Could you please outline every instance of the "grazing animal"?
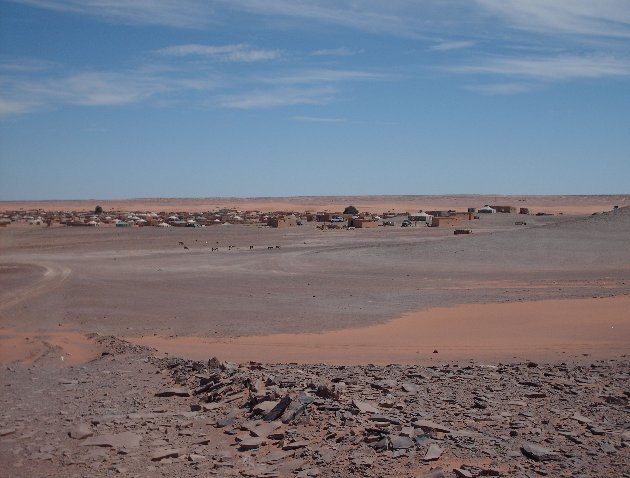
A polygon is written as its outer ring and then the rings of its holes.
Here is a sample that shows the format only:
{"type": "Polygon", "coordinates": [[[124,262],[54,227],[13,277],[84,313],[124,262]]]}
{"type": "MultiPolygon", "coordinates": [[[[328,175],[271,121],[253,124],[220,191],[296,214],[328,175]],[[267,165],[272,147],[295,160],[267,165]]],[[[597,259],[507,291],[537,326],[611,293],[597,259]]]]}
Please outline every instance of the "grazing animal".
{"type": "Polygon", "coordinates": [[[215,251],[218,250],[218,247],[214,248],[216,247],[212,247],[211,250],[211,251],[215,251]]]}
{"type": "Polygon", "coordinates": [[[253,250],[254,246],[252,245],[250,245],[249,248],[251,250],[253,250]]]}
{"type": "Polygon", "coordinates": [[[190,249],[186,246],[184,246],[185,251],[186,250],[188,250],[190,249]]]}
{"type": "Polygon", "coordinates": [[[272,246],[268,246],[268,250],[273,250],[274,247],[272,246]]]}
{"type": "Polygon", "coordinates": [[[179,245],[180,245],[184,246],[184,242],[180,241],[179,240],[179,245]]]}
{"type": "Polygon", "coordinates": [[[275,248],[278,249],[281,247],[278,245],[276,245],[275,248]]]}

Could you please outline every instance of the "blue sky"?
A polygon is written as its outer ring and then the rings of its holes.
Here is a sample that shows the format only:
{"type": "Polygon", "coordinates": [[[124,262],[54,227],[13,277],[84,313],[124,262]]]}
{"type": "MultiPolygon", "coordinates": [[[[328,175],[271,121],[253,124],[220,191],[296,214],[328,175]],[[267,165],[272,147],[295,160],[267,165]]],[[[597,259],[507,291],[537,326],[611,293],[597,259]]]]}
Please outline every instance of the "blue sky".
{"type": "Polygon", "coordinates": [[[0,200],[156,197],[489,193],[498,194],[601,194],[630,193],[630,3],[626,0],[364,0],[0,0],[0,200]]]}

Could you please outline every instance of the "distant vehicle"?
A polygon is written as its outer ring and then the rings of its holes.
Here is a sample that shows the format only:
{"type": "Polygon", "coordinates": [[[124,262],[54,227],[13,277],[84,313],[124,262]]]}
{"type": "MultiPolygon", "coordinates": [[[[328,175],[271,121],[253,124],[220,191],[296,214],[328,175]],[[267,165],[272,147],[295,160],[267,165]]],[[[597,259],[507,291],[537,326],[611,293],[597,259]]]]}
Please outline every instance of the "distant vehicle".
{"type": "Polygon", "coordinates": [[[473,232],[469,229],[457,229],[454,231],[454,235],[470,234],[473,232]]]}
{"type": "Polygon", "coordinates": [[[515,224],[515,225],[519,226],[522,225],[526,225],[528,224],[524,221],[516,221],[515,224]]]}
{"type": "Polygon", "coordinates": [[[412,225],[411,221],[407,220],[404,220],[401,225],[401,227],[408,227],[412,226],[412,225]]]}
{"type": "Polygon", "coordinates": [[[342,217],[334,216],[336,217],[332,217],[330,222],[345,222],[345,219],[342,217]]]}
{"type": "Polygon", "coordinates": [[[383,221],[383,226],[393,226],[395,225],[393,221],[387,220],[385,221],[383,221]]]}

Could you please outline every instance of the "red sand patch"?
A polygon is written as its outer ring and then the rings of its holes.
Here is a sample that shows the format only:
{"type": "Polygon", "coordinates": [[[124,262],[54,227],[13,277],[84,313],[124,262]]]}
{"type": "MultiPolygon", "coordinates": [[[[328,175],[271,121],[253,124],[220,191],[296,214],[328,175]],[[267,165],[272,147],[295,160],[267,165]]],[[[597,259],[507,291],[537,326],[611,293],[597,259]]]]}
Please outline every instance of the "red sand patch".
{"type": "Polygon", "coordinates": [[[597,299],[555,300],[516,303],[464,305],[413,312],[386,323],[364,328],[333,331],[316,334],[283,334],[217,339],[197,337],[152,337],[130,338],[130,342],[153,347],[168,354],[204,361],[212,356],[231,361],[240,362],[248,361],[347,364],[360,364],[417,363],[432,360],[509,360],[513,359],[566,360],[578,358],[588,354],[589,359],[613,358],[630,352],[630,296],[597,299]]]}
{"type": "Polygon", "coordinates": [[[2,328],[0,332],[0,363],[5,364],[16,362],[32,363],[45,356],[52,357],[61,364],[74,365],[85,363],[99,355],[101,351],[99,347],[80,333],[64,331],[56,332],[28,332],[2,328]]]}

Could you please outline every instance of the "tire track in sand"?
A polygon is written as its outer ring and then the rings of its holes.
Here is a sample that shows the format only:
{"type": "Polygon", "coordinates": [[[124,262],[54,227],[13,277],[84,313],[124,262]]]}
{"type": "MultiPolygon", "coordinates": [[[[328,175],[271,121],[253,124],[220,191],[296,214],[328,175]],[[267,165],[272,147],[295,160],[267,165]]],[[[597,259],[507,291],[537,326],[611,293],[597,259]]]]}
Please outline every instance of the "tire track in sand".
{"type": "MultiPolygon", "coordinates": [[[[44,293],[54,290],[60,286],[70,277],[72,270],[68,267],[58,265],[49,263],[13,263],[9,265],[30,266],[42,267],[44,270],[42,277],[27,285],[16,289],[8,299],[4,300],[0,303],[0,314],[18,305],[26,300],[36,297],[44,293]]],[[[0,264],[5,266],[10,264],[0,264]]]]}

